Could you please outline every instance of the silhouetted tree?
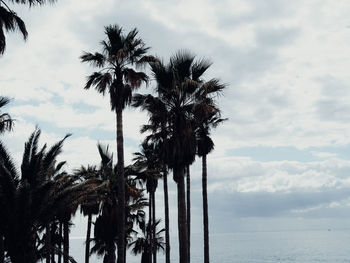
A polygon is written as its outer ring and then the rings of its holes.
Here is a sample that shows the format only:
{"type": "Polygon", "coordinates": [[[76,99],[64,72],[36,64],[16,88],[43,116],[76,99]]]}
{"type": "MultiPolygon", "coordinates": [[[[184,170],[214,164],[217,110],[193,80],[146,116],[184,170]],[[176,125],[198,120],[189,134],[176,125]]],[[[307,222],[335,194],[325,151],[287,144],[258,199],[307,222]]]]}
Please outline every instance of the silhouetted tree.
{"type": "MultiPolygon", "coordinates": [[[[19,174],[8,152],[2,143],[0,143],[0,210],[3,212],[0,218],[0,232],[2,232],[5,238],[5,244],[7,251],[12,263],[35,263],[40,259],[44,258],[49,252],[47,243],[40,238],[40,233],[44,230],[48,223],[52,222],[65,209],[74,211],[86,193],[95,190],[96,184],[92,181],[80,183],[75,178],[64,173],[57,173],[62,167],[63,163],[56,163],[56,157],[60,154],[63,143],[67,136],[47,150],[46,144],[39,150],[38,145],[40,130],[35,130],[26,143],[21,166],[21,173],[19,174]],[[48,179],[52,174],[56,174],[52,179],[48,179]]],[[[73,258],[69,258],[70,261],[74,262],[73,258]]],[[[56,251],[56,253],[61,253],[61,251],[56,251]]]]}
{"type": "Polygon", "coordinates": [[[214,144],[210,136],[210,132],[212,128],[216,128],[219,124],[226,120],[221,118],[220,111],[215,102],[215,96],[221,92],[226,87],[216,79],[213,79],[202,84],[202,92],[199,97],[199,101],[194,110],[196,125],[197,151],[198,156],[202,157],[202,187],[203,209],[204,249],[204,263],[209,263],[210,260],[209,255],[209,233],[208,210],[207,185],[207,156],[214,148],[214,144]]]}
{"type": "Polygon", "coordinates": [[[147,82],[148,78],[146,74],[142,72],[135,71],[132,66],[141,66],[153,59],[153,58],[145,55],[149,49],[140,38],[137,38],[138,30],[134,29],[127,34],[123,34],[123,29],[117,25],[111,25],[104,28],[107,39],[101,42],[102,46],[102,53],[84,53],[81,57],[82,62],[89,62],[100,70],[89,76],[84,89],[89,89],[92,85],[100,93],[104,94],[108,91],[110,98],[111,110],[115,112],[116,116],[117,146],[118,188],[118,204],[120,212],[119,222],[118,249],[118,263],[125,263],[125,189],[124,166],[123,118],[123,110],[131,101],[133,90],[138,88],[143,82],[147,82]]]}
{"type": "MultiPolygon", "coordinates": [[[[165,226],[165,251],[166,263],[170,263],[170,241],[169,228],[170,230],[169,221],[169,212],[168,189],[168,183],[167,179],[168,175],[168,171],[166,163],[169,155],[169,151],[171,151],[168,146],[168,133],[167,129],[168,119],[169,114],[166,107],[165,103],[160,96],[156,97],[152,95],[146,95],[136,94],[134,97],[133,107],[139,107],[143,110],[147,111],[149,118],[148,124],[144,125],[141,129],[142,133],[150,131],[151,135],[147,136],[146,141],[151,141],[157,145],[158,153],[162,168],[162,169],[164,200],[165,226]]],[[[156,67],[157,63],[152,66],[156,67]]]]}

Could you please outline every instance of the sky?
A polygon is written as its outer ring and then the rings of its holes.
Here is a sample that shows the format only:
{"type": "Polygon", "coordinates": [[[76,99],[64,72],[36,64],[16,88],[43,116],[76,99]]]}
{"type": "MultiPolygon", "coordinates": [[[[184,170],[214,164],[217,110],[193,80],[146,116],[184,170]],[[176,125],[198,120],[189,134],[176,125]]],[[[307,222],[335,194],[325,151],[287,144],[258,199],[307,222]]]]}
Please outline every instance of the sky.
{"type": "MultiPolygon", "coordinates": [[[[37,124],[42,130],[41,143],[53,144],[67,133],[74,133],[65,143],[61,158],[68,161],[66,169],[70,171],[83,165],[100,163],[96,142],[108,144],[115,150],[115,116],[110,110],[108,97],[104,98],[94,90],[83,90],[86,78],[95,69],[80,62],[79,57],[84,51],[91,52],[100,51],[100,41],[104,39],[104,26],[117,23],[127,32],[136,27],[140,36],[150,48],[150,53],[166,60],[179,49],[189,50],[199,58],[206,58],[213,62],[204,78],[218,78],[228,86],[219,101],[223,116],[229,120],[212,132],[216,150],[208,157],[208,179],[210,226],[213,233],[252,230],[350,228],[350,106],[350,44],[350,2],[346,0],[301,1],[271,0],[172,0],[129,0],[79,1],[59,0],[56,4],[32,8],[13,6],[18,15],[26,21],[29,37],[25,43],[19,33],[8,34],[5,54],[0,57],[0,95],[13,98],[6,110],[16,120],[14,131],[3,138],[19,165],[24,143],[37,124]]],[[[147,123],[147,114],[134,109],[127,109],[124,118],[125,153],[126,163],[130,163],[133,154],[144,137],[138,132],[140,125],[147,123]]],[[[199,159],[192,167],[192,223],[194,233],[201,233],[201,164],[199,159]]],[[[173,181],[170,186],[171,218],[176,219],[176,192],[173,181]]],[[[161,183],[157,193],[158,215],[163,216],[161,183]]],[[[155,82],[141,89],[140,93],[152,92],[155,82]]],[[[172,220],[172,232],[176,235],[176,220],[172,220]]],[[[76,235],[83,231],[78,225],[76,235]]]]}

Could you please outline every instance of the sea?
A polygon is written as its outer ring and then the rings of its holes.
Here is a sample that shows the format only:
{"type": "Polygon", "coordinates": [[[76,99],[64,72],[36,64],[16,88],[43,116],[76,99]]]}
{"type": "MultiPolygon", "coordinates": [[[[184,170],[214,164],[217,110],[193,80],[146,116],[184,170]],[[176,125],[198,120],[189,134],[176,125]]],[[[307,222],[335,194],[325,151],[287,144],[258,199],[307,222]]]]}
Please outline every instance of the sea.
{"type": "MultiPolygon", "coordinates": [[[[340,230],[325,229],[323,230],[276,231],[242,232],[211,234],[210,239],[210,258],[211,263],[262,263],[283,262],[287,263],[292,262],[308,263],[325,262],[331,263],[350,262],[350,229],[340,230]]],[[[203,240],[201,234],[192,234],[191,239],[191,263],[203,262],[203,240]]],[[[71,254],[78,263],[84,262],[84,238],[75,238],[71,240],[71,254]]],[[[171,244],[171,262],[175,263],[178,262],[178,246],[176,238],[173,238],[171,244]]],[[[127,263],[141,263],[141,255],[133,256],[128,252],[127,263]]],[[[95,263],[103,262],[103,258],[92,256],[90,262],[95,263]]],[[[165,255],[160,251],[157,261],[159,263],[164,263],[165,259],[165,255]]]]}

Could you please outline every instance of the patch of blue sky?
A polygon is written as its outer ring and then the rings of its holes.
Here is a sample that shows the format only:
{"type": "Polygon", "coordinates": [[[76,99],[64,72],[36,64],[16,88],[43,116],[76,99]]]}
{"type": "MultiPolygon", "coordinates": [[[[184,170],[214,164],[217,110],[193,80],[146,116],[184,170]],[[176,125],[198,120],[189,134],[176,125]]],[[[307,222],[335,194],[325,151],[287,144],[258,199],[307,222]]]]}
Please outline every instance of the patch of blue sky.
{"type": "Polygon", "coordinates": [[[98,107],[84,103],[85,102],[78,102],[80,103],[76,103],[72,104],[72,108],[73,107],[75,112],[78,113],[82,113],[86,114],[89,113],[94,113],[98,108],[98,107]]]}
{"type": "Polygon", "coordinates": [[[254,160],[266,162],[271,161],[294,161],[307,162],[316,161],[320,159],[315,156],[308,150],[301,150],[294,147],[274,147],[258,146],[256,147],[246,147],[233,149],[229,150],[229,155],[234,156],[240,156],[249,157],[254,160]]]}
{"type": "Polygon", "coordinates": [[[266,162],[271,161],[291,161],[308,162],[324,160],[328,158],[336,158],[340,159],[349,160],[350,158],[350,144],[345,146],[338,146],[316,147],[311,147],[307,149],[298,149],[294,147],[269,147],[265,146],[249,147],[244,147],[240,148],[230,149],[228,153],[231,156],[238,156],[249,157],[254,160],[266,162]]]}
{"type": "Polygon", "coordinates": [[[310,151],[327,153],[332,154],[337,158],[345,160],[350,160],[350,144],[346,144],[348,145],[340,146],[336,146],[318,147],[313,147],[309,148],[310,151]]]}

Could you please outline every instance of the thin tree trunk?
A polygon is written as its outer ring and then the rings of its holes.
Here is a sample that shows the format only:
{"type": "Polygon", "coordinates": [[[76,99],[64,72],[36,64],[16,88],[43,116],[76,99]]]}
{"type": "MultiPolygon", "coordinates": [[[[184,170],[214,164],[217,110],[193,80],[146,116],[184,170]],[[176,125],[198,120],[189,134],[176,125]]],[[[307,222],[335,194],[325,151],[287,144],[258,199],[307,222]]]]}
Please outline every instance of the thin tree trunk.
{"type": "Polygon", "coordinates": [[[46,263],[50,263],[51,255],[50,256],[51,248],[50,250],[51,244],[51,237],[50,224],[46,224],[46,228],[45,226],[46,231],[45,246],[45,251],[46,263]]]}
{"type": "Polygon", "coordinates": [[[204,263],[209,263],[210,259],[209,258],[209,235],[208,210],[207,189],[207,157],[205,154],[202,158],[202,187],[203,207],[203,213],[204,241],[204,263]]]}
{"type": "Polygon", "coordinates": [[[187,229],[188,247],[188,262],[190,262],[190,250],[191,224],[191,203],[190,188],[191,190],[190,183],[190,167],[188,164],[186,171],[187,171],[186,176],[186,187],[187,195],[186,193],[187,209],[187,229]]]}
{"type": "MultiPolygon", "coordinates": [[[[60,221],[59,223],[59,234],[60,238],[59,243],[59,251],[62,251],[62,239],[63,229],[63,225],[60,221]]],[[[58,263],[61,263],[62,261],[62,256],[60,252],[58,255],[58,263]]]]}
{"type": "Polygon", "coordinates": [[[89,213],[88,215],[87,230],[86,238],[85,251],[85,263],[89,263],[90,251],[90,242],[91,230],[92,218],[92,214],[89,213]]]}
{"type": "Polygon", "coordinates": [[[155,206],[155,191],[153,191],[152,194],[152,227],[152,234],[153,238],[152,241],[153,245],[152,243],[153,251],[153,262],[156,263],[157,263],[157,255],[156,238],[156,226],[155,221],[156,223],[155,206]]]}
{"type": "Polygon", "coordinates": [[[170,263],[170,246],[169,227],[169,210],[168,191],[167,174],[167,170],[168,169],[164,168],[163,173],[163,179],[164,197],[165,215],[165,237],[166,247],[165,251],[166,257],[166,263],[170,263]]]}
{"type": "Polygon", "coordinates": [[[152,234],[152,201],[152,195],[150,191],[149,193],[149,213],[148,230],[148,236],[149,248],[148,259],[149,263],[152,263],[152,253],[153,249],[152,234]]]}
{"type": "Polygon", "coordinates": [[[63,239],[64,244],[63,245],[63,253],[64,251],[63,259],[63,263],[69,263],[69,221],[64,221],[63,232],[64,232],[63,235],[64,236],[63,239]]]}
{"type": "Polygon", "coordinates": [[[123,120],[122,109],[120,109],[116,112],[117,132],[117,155],[118,161],[117,166],[118,176],[117,180],[118,184],[118,199],[119,211],[120,215],[119,217],[118,250],[117,248],[118,253],[118,257],[117,262],[120,263],[125,263],[125,189],[124,166],[124,156],[123,133],[123,120]]]}
{"type": "Polygon", "coordinates": [[[186,206],[185,194],[184,173],[184,167],[180,167],[176,169],[177,177],[177,183],[178,205],[178,225],[179,247],[179,255],[180,259],[179,262],[182,263],[188,263],[188,251],[187,247],[188,243],[187,238],[187,227],[186,206]]]}
{"type": "Polygon", "coordinates": [[[0,237],[0,263],[4,263],[5,258],[4,243],[4,238],[1,234],[0,237]]]}
{"type": "MultiPolygon", "coordinates": [[[[170,232],[169,223],[169,209],[168,188],[168,184],[167,180],[168,174],[167,167],[164,161],[163,166],[164,166],[163,171],[163,185],[164,195],[165,225],[165,241],[166,249],[165,247],[166,262],[164,263],[170,263],[170,239],[169,230],[170,232]]],[[[165,146],[167,141],[166,126],[166,121],[162,120],[161,127],[162,131],[162,135],[163,143],[165,146]]],[[[158,93],[158,96],[160,96],[160,93],[158,93]]],[[[165,157],[164,155],[163,158],[165,157]]]]}
{"type": "Polygon", "coordinates": [[[55,263],[55,253],[53,249],[51,249],[51,254],[50,252],[51,256],[51,262],[54,263],[55,263]]]}

